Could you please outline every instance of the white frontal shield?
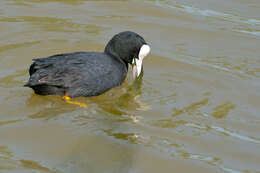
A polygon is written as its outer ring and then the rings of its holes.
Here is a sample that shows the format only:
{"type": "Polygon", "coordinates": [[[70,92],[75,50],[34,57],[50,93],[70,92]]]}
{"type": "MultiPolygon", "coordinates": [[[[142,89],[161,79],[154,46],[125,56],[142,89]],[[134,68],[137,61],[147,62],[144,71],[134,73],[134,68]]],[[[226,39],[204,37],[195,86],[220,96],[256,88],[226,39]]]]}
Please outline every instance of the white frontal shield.
{"type": "Polygon", "coordinates": [[[139,52],[138,58],[140,59],[134,58],[132,64],[133,64],[132,68],[133,66],[133,77],[134,79],[140,75],[142,70],[142,62],[145,57],[149,54],[150,50],[150,49],[149,45],[145,44],[141,47],[141,48],[139,52]]]}

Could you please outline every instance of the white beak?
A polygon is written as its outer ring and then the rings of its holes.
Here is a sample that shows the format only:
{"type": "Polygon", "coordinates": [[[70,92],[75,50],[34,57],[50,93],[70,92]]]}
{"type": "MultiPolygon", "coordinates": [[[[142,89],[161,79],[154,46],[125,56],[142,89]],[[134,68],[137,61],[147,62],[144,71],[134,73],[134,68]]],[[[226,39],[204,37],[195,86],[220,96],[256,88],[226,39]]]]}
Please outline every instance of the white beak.
{"type": "Polygon", "coordinates": [[[140,59],[134,58],[132,63],[133,65],[133,77],[134,79],[140,75],[142,70],[142,62],[145,57],[149,54],[150,50],[150,49],[149,45],[145,44],[144,44],[141,48],[139,52],[138,58],[140,59]]]}

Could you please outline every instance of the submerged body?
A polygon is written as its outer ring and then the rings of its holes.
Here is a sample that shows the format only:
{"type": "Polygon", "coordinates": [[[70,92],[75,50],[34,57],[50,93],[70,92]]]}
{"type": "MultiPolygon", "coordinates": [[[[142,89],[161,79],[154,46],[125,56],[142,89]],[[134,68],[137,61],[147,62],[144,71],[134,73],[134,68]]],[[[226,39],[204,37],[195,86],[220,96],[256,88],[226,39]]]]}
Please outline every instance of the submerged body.
{"type": "MultiPolygon", "coordinates": [[[[121,85],[126,77],[128,70],[128,65],[133,63],[134,58],[137,58],[137,62],[141,62],[137,65],[142,66],[142,59],[149,53],[150,49],[141,36],[129,31],[120,33],[112,38],[106,47],[104,52],[79,52],[55,55],[45,58],[34,59],[34,63],[31,65],[29,70],[30,78],[28,82],[25,86],[32,88],[36,94],[45,95],[66,95],[70,97],[89,96],[95,96],[101,94],[114,87],[121,85]],[[146,50],[140,53],[141,49],[146,50]]],[[[140,74],[140,70],[136,72],[136,76],[140,74]]]]}

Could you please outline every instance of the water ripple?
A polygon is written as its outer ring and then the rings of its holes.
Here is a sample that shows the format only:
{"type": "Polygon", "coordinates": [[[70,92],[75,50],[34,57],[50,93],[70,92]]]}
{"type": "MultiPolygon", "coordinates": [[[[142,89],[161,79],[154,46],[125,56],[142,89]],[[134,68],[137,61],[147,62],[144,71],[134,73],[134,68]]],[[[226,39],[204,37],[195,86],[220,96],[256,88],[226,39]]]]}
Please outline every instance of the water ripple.
{"type": "Polygon", "coordinates": [[[256,139],[255,139],[252,137],[244,136],[234,132],[229,131],[221,127],[213,126],[211,126],[211,128],[217,131],[225,134],[229,136],[230,136],[246,141],[255,143],[260,144],[260,140],[256,139]]]}
{"type": "Polygon", "coordinates": [[[228,136],[234,137],[244,141],[250,142],[258,144],[260,144],[260,140],[254,137],[244,136],[234,132],[227,130],[224,128],[216,126],[204,126],[199,124],[189,123],[188,123],[184,125],[186,125],[186,126],[199,129],[203,129],[207,130],[207,131],[212,129],[225,135],[228,136]]]}
{"type": "Polygon", "coordinates": [[[175,2],[164,0],[160,0],[155,2],[155,4],[162,7],[166,7],[175,9],[181,11],[193,14],[198,15],[209,17],[213,17],[219,20],[223,20],[242,24],[246,24],[250,25],[259,26],[260,24],[260,20],[249,18],[247,18],[236,15],[225,13],[220,12],[208,9],[201,9],[196,7],[179,4],[175,2]]]}
{"type": "Polygon", "coordinates": [[[158,6],[165,8],[169,8],[186,13],[194,15],[201,16],[214,19],[220,21],[224,21],[229,23],[232,31],[249,34],[256,36],[260,36],[259,28],[260,24],[260,20],[252,18],[248,18],[233,14],[225,13],[209,9],[202,9],[197,7],[179,4],[179,3],[167,0],[157,0],[155,4],[158,6]],[[237,29],[237,27],[244,27],[241,29],[237,29]]]}

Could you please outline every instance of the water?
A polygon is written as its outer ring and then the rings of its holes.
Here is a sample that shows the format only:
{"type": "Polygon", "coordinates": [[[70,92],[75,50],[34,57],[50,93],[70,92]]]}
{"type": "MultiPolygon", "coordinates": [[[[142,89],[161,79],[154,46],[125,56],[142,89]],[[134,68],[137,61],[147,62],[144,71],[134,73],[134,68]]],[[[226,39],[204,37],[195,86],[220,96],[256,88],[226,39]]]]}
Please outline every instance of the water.
{"type": "Polygon", "coordinates": [[[67,0],[62,1],[48,0],[43,1],[37,0],[20,1],[16,0],[2,0],[0,4],[0,131],[0,173],[23,173],[27,172],[54,173],[79,173],[83,172],[102,173],[191,172],[206,172],[251,173],[260,172],[259,162],[260,158],[260,116],[259,90],[260,84],[260,24],[259,1],[255,0],[236,1],[186,0],[182,1],[172,0],[153,0],[139,1],[135,0],[99,1],[67,0]],[[130,73],[124,84],[98,97],[73,99],[88,104],[88,109],[68,104],[60,96],[37,96],[31,90],[22,86],[28,80],[28,68],[33,58],[49,56],[58,53],[81,51],[103,51],[108,40],[115,34],[125,30],[131,30],[141,34],[151,46],[152,52],[144,61],[144,74],[142,79],[134,82],[130,73]]]}

